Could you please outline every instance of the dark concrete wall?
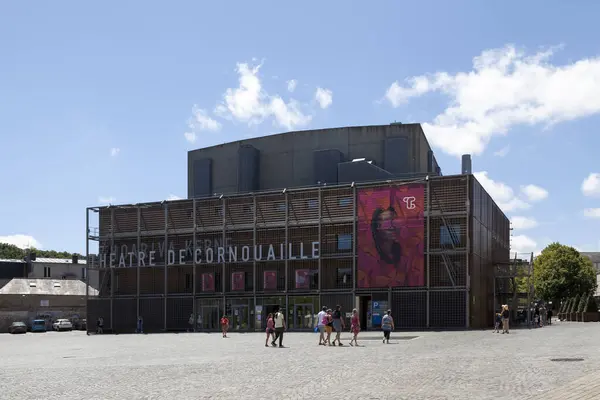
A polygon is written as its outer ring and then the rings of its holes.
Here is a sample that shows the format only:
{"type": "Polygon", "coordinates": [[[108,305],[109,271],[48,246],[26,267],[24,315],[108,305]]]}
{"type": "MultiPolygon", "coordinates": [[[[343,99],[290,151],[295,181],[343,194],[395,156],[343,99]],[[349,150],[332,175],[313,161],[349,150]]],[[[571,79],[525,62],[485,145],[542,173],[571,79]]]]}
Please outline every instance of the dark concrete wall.
{"type": "Polygon", "coordinates": [[[233,193],[238,191],[238,151],[241,146],[250,145],[260,151],[259,174],[259,190],[275,189],[316,185],[317,175],[314,169],[314,151],[319,150],[339,150],[347,161],[364,157],[385,170],[385,139],[407,137],[408,147],[408,160],[399,165],[405,164],[411,173],[427,173],[428,167],[427,154],[430,148],[420,124],[394,124],[389,125],[349,127],[292,132],[244,140],[192,151],[188,152],[188,197],[203,197],[196,186],[205,186],[195,178],[197,160],[212,159],[211,184],[213,193],[233,193]]]}
{"type": "Polygon", "coordinates": [[[6,262],[2,261],[0,264],[0,280],[10,280],[14,278],[23,278],[27,277],[27,269],[25,263],[17,262],[6,262]]]}

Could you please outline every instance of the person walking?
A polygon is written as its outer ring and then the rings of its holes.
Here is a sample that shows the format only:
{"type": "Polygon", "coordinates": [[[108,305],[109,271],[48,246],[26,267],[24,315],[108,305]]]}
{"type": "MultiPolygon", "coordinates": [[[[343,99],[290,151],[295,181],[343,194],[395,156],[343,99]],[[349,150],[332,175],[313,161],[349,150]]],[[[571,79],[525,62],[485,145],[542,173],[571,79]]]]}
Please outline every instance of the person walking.
{"type": "Polygon", "coordinates": [[[274,319],[272,313],[269,313],[268,316],[267,320],[266,337],[265,347],[268,347],[269,338],[270,336],[272,341],[276,340],[275,339],[274,319]]]}
{"type": "Polygon", "coordinates": [[[495,315],[495,320],[494,333],[498,333],[500,332],[499,330],[502,323],[502,317],[501,313],[497,312],[495,315]]]}
{"type": "Polygon", "coordinates": [[[332,310],[328,309],[324,318],[325,325],[326,335],[325,341],[328,346],[332,345],[330,340],[333,329],[333,323],[332,310]]]}
{"type": "Polygon", "coordinates": [[[391,332],[395,328],[393,319],[391,315],[391,310],[387,310],[387,314],[383,316],[382,321],[382,329],[384,334],[383,343],[389,343],[391,332]]]}
{"type": "Polygon", "coordinates": [[[226,315],[223,315],[223,316],[220,321],[221,325],[223,338],[227,338],[227,333],[229,326],[229,320],[226,315]]]}
{"type": "Polygon", "coordinates": [[[280,310],[279,306],[278,306],[275,313],[274,317],[275,337],[271,343],[274,348],[276,345],[276,341],[279,340],[279,347],[282,348],[284,347],[282,343],[283,338],[283,334],[286,328],[285,318],[283,314],[280,310]]]}
{"type": "Polygon", "coordinates": [[[97,326],[96,333],[99,334],[103,334],[104,321],[102,317],[99,317],[97,321],[97,326]]]}
{"type": "Polygon", "coordinates": [[[353,346],[353,342],[358,348],[357,337],[360,331],[360,323],[358,314],[357,309],[353,309],[352,312],[351,323],[351,327],[350,329],[353,336],[350,342],[350,346],[353,346]]]}
{"type": "Polygon", "coordinates": [[[510,314],[509,310],[508,305],[503,305],[502,317],[502,321],[503,329],[502,334],[506,333],[507,335],[509,332],[509,322],[510,314]]]}
{"type": "Polygon", "coordinates": [[[317,318],[317,326],[319,333],[319,345],[324,345],[326,344],[325,339],[325,330],[326,320],[325,318],[327,314],[326,309],[327,311],[327,306],[323,306],[321,311],[318,313],[317,318]]]}
{"type": "Polygon", "coordinates": [[[332,318],[333,316],[333,328],[336,332],[336,335],[333,343],[334,347],[337,340],[338,346],[343,346],[340,339],[341,333],[344,328],[345,330],[345,325],[340,305],[336,305],[336,309],[333,313],[332,318]]]}
{"type": "Polygon", "coordinates": [[[552,307],[549,307],[547,313],[547,319],[548,325],[550,325],[552,324],[552,320],[553,312],[552,307]]]}

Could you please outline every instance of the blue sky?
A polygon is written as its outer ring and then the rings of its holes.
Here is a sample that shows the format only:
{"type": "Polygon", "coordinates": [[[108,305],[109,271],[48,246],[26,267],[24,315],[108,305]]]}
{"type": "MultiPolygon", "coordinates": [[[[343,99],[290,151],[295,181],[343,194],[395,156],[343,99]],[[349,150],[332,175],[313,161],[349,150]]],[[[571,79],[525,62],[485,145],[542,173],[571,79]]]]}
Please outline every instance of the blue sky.
{"type": "Polygon", "coordinates": [[[0,241],[52,249],[84,252],[85,246],[85,207],[108,201],[118,204],[186,196],[186,152],[191,149],[248,137],[299,129],[401,122],[422,122],[445,174],[459,173],[461,153],[473,152],[473,167],[483,184],[514,221],[513,246],[516,251],[538,251],[551,241],[560,241],[583,250],[600,250],[600,166],[594,155],[600,146],[600,42],[596,16],[600,14],[600,2],[585,2],[585,7],[562,1],[490,2],[474,1],[370,2],[338,1],[272,2],[116,1],[96,2],[4,2],[0,7],[0,133],[1,145],[0,241]]]}

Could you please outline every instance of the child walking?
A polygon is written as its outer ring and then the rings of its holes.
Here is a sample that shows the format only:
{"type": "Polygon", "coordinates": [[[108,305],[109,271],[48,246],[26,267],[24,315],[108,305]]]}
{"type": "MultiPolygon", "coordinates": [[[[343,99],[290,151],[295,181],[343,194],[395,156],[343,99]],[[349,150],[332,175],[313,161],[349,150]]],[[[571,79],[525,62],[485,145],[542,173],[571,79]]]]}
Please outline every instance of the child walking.
{"type": "Polygon", "coordinates": [[[495,315],[495,319],[494,332],[492,333],[500,333],[500,327],[502,323],[502,316],[500,313],[496,313],[495,315]]]}
{"type": "Polygon", "coordinates": [[[269,312],[267,320],[266,337],[265,347],[269,347],[268,343],[270,336],[273,343],[275,340],[275,335],[273,314],[269,312]]]}
{"type": "Polygon", "coordinates": [[[360,331],[360,323],[358,314],[357,309],[353,309],[352,311],[351,326],[351,331],[353,335],[352,339],[350,342],[350,346],[353,346],[353,342],[356,346],[358,346],[357,339],[358,334],[360,331]]]}

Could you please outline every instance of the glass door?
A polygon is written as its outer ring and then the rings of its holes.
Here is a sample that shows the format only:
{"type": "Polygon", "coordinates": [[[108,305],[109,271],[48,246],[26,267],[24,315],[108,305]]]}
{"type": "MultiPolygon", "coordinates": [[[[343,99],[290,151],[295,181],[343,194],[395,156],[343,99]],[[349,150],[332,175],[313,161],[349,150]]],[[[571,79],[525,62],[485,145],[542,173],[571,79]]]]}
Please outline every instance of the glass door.
{"type": "Polygon", "coordinates": [[[294,307],[294,318],[292,328],[298,330],[312,330],[314,327],[314,309],[312,304],[296,304],[294,307]]]}
{"type": "Polygon", "coordinates": [[[246,305],[231,305],[232,315],[230,321],[230,329],[233,331],[245,331],[249,329],[249,307],[246,305]]]}

